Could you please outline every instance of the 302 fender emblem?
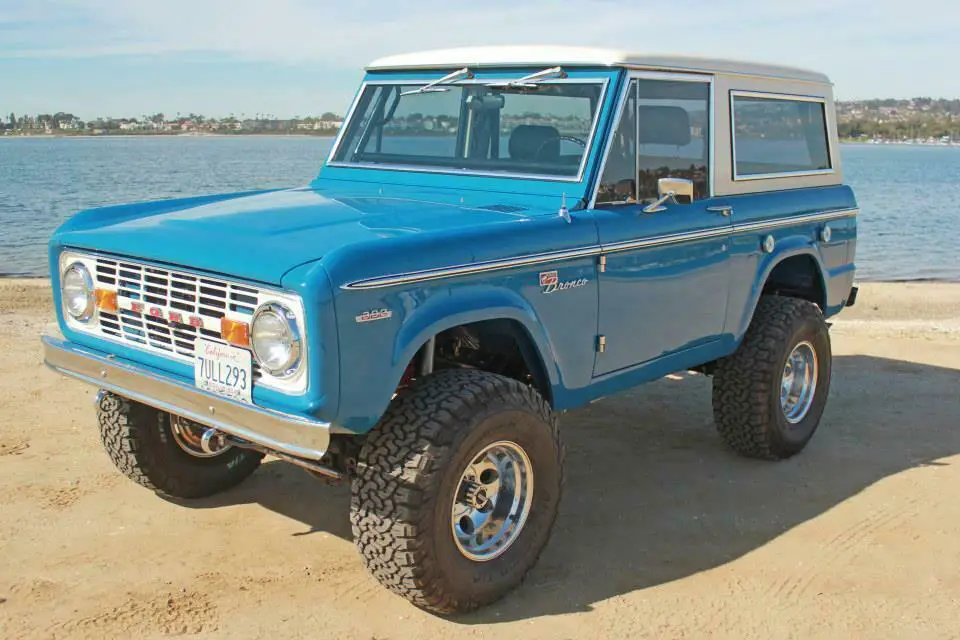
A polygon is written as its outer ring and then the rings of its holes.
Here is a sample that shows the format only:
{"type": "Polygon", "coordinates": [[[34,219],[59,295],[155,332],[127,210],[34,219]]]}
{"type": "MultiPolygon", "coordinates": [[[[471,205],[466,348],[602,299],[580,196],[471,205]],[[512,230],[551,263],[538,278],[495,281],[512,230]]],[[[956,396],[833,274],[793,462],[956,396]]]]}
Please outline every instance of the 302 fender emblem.
{"type": "Polygon", "coordinates": [[[355,317],[356,323],[362,323],[391,318],[393,314],[391,310],[383,308],[363,312],[355,317]]]}
{"type": "Polygon", "coordinates": [[[559,281],[558,271],[550,271],[539,273],[539,283],[543,294],[551,294],[558,291],[562,291],[585,286],[589,281],[585,278],[581,278],[576,280],[564,281],[559,281]]]}

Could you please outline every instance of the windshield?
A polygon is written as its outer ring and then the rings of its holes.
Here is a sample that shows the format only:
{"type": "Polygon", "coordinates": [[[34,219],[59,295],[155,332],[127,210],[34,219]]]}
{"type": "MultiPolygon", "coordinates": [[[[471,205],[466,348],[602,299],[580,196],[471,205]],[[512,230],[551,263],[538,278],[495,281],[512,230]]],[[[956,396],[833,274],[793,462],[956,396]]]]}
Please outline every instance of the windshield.
{"type": "Polygon", "coordinates": [[[474,83],[450,85],[423,91],[424,83],[402,84],[369,84],[365,86],[332,159],[334,163],[354,165],[484,173],[535,175],[568,178],[578,177],[590,143],[604,84],[600,82],[542,82],[522,86],[505,84],[489,85],[474,83]]]}

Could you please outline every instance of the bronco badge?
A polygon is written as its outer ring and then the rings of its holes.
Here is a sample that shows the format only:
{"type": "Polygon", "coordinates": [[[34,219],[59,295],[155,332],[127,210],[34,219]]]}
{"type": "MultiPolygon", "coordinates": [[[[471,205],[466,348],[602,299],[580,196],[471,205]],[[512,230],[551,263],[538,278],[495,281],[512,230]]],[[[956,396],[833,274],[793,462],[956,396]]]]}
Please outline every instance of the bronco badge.
{"type": "Polygon", "coordinates": [[[588,281],[586,278],[582,278],[563,282],[559,280],[558,271],[550,271],[539,273],[539,284],[542,289],[542,293],[549,294],[559,291],[564,291],[569,289],[578,288],[586,285],[588,281]]]}

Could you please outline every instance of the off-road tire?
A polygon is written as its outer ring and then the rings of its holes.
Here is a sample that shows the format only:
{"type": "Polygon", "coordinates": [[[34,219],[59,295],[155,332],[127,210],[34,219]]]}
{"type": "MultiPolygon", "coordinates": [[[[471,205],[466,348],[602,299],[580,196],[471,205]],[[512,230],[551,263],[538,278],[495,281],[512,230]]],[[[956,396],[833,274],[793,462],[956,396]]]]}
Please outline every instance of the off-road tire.
{"type": "Polygon", "coordinates": [[[744,339],[735,353],[719,361],[714,373],[712,399],[714,418],[717,429],[729,446],[745,456],[773,460],[791,457],[803,449],[816,431],[826,404],[831,378],[831,347],[828,329],[821,311],[815,304],[801,299],[776,296],[764,296],[760,300],[744,339]],[[780,405],[780,381],[788,355],[801,341],[810,341],[817,356],[819,374],[812,403],[805,417],[795,425],[787,422],[780,405]]]}
{"type": "Polygon", "coordinates": [[[363,446],[356,474],[352,482],[351,521],[354,538],[365,565],[384,586],[425,610],[444,615],[472,610],[497,600],[518,585],[537,560],[547,542],[557,514],[562,489],[564,450],[551,408],[535,390],[509,378],[469,369],[443,370],[415,382],[407,391],[397,397],[363,446]],[[451,527],[451,507],[464,468],[484,447],[501,439],[518,443],[530,458],[534,480],[533,501],[526,522],[511,545],[499,557],[483,562],[470,560],[458,550],[451,527]]]}
{"type": "Polygon", "coordinates": [[[169,414],[111,393],[104,393],[99,399],[97,411],[101,440],[109,456],[119,470],[133,481],[166,497],[185,499],[207,497],[235,486],[252,474],[260,464],[263,455],[254,451],[233,447],[212,458],[201,458],[190,455],[175,442],[171,431],[169,414]]]}

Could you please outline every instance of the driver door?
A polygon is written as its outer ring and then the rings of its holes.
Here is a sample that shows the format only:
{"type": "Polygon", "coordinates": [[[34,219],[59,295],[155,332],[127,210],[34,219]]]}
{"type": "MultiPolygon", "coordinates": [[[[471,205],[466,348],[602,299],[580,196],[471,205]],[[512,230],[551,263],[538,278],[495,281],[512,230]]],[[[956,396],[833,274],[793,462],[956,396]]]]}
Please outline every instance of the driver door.
{"type": "Polygon", "coordinates": [[[728,290],[730,217],[712,206],[710,179],[711,77],[682,76],[665,78],[660,74],[655,78],[635,77],[628,87],[617,131],[611,141],[598,192],[595,214],[606,264],[599,275],[599,334],[605,337],[605,350],[596,357],[595,377],[674,355],[678,369],[699,364],[696,348],[719,340],[724,330],[728,290]],[[677,191],[677,197],[655,206],[664,185],[677,191]]]}

